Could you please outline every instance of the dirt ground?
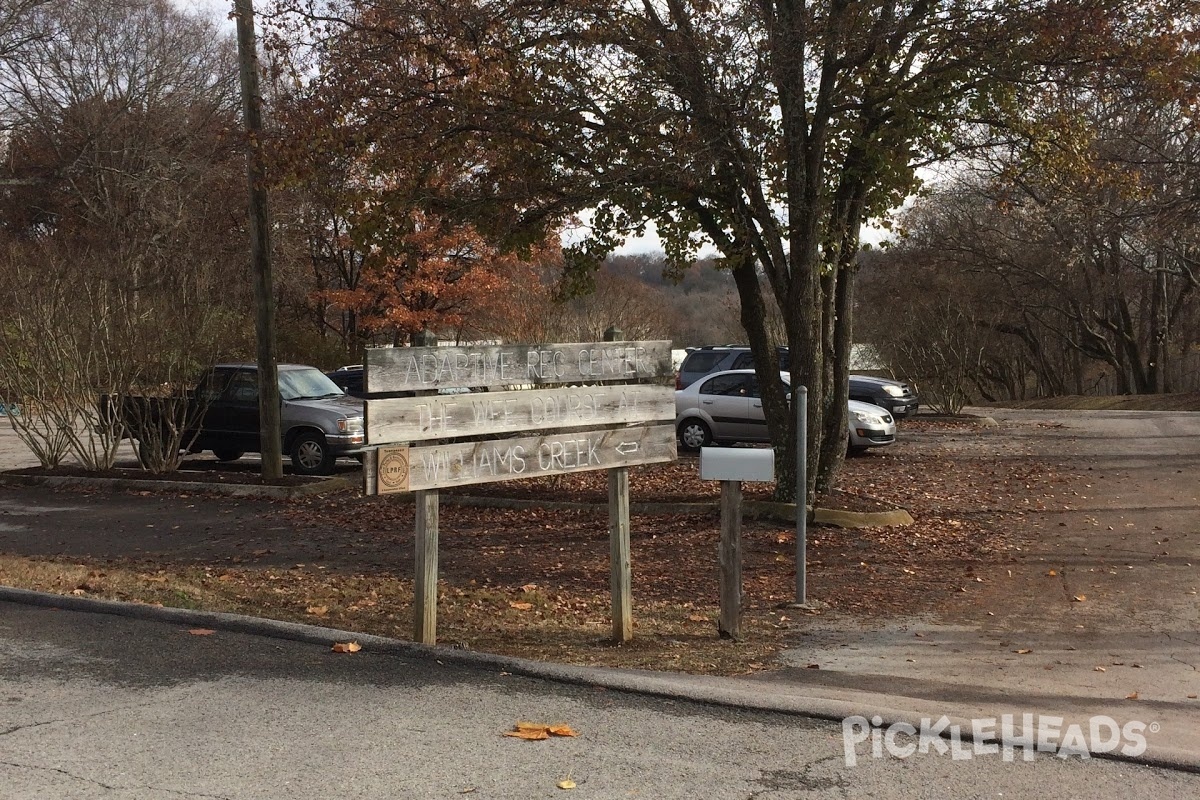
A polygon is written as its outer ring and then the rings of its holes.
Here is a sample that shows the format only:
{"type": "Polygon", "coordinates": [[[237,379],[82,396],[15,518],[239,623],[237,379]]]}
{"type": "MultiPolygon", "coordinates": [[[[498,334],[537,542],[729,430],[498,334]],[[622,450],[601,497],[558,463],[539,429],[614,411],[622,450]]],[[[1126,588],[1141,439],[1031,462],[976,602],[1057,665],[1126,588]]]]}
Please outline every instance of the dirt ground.
{"type": "MultiPolygon", "coordinates": [[[[807,613],[781,608],[794,598],[794,535],[792,525],[748,520],[745,525],[746,642],[734,644],[717,639],[717,484],[699,482],[694,458],[633,470],[632,501],[712,499],[712,514],[633,515],[632,528],[636,641],[620,648],[609,647],[607,510],[509,510],[443,505],[440,524],[439,640],[488,651],[569,661],[736,674],[768,668],[807,613]]],[[[412,504],[394,497],[366,498],[356,492],[285,502],[220,498],[200,494],[4,488],[0,498],[0,584],[295,619],[405,638],[411,635],[412,504]]],[[[1012,429],[990,429],[962,422],[907,420],[897,445],[849,460],[840,482],[840,505],[868,509],[895,505],[909,510],[917,521],[909,527],[849,529],[811,527],[808,535],[809,594],[826,604],[826,613],[876,619],[935,612],[959,602],[963,587],[1004,559],[1023,514],[1059,493],[1069,478],[1045,460],[1032,457],[1012,429]],[[962,457],[982,449],[995,458],[962,457]]],[[[520,481],[488,487],[489,493],[588,502],[604,499],[605,474],[586,473],[555,480],[520,481]]],[[[771,488],[764,484],[750,491],[766,497],[771,488]]]]}

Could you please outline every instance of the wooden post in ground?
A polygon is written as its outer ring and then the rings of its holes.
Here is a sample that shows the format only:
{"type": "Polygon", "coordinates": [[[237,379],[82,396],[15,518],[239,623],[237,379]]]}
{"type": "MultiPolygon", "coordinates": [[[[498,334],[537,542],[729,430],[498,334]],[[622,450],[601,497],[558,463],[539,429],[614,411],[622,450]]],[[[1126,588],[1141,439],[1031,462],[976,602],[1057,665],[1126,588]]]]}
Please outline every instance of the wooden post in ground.
{"type": "Polygon", "coordinates": [[[719,554],[720,611],[719,622],[719,634],[721,638],[740,640],[742,636],[741,626],[742,616],[742,539],[741,535],[742,507],[742,487],[740,481],[726,480],[721,482],[721,520],[719,554]]]}
{"type": "MultiPolygon", "coordinates": [[[[631,557],[629,508],[629,476],[628,467],[609,469],[610,578],[613,630],[613,640],[618,643],[630,641],[633,635],[632,622],[631,557]]],[[[623,334],[614,324],[604,331],[604,341],[609,342],[619,341],[623,334]]]]}
{"type": "Polygon", "coordinates": [[[629,503],[629,468],[609,469],[609,500],[610,556],[613,638],[614,642],[626,642],[632,640],[632,605],[629,503]]]}
{"type": "Polygon", "coordinates": [[[437,591],[438,573],[438,528],[439,494],[437,490],[415,491],[416,511],[414,595],[414,641],[424,644],[436,644],[437,591]]]}
{"type": "Polygon", "coordinates": [[[364,494],[368,496],[378,495],[378,450],[374,448],[364,451],[362,461],[364,476],[364,494]]]}
{"type": "MultiPolygon", "coordinates": [[[[438,561],[438,536],[439,492],[435,490],[415,491],[416,511],[414,598],[414,641],[424,644],[436,644],[438,561]]],[[[418,347],[436,347],[438,342],[437,336],[427,329],[412,335],[412,345],[418,347]]]]}

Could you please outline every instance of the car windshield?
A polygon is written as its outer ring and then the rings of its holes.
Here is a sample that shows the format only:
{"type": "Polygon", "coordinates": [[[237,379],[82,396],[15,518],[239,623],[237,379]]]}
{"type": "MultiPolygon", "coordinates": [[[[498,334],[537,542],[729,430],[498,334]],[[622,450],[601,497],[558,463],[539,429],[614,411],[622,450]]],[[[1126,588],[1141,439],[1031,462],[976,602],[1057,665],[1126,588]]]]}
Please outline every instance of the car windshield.
{"type": "Polygon", "coordinates": [[[279,376],[279,385],[281,398],[286,400],[313,399],[340,396],[345,393],[323,373],[314,368],[280,371],[279,376]]]}

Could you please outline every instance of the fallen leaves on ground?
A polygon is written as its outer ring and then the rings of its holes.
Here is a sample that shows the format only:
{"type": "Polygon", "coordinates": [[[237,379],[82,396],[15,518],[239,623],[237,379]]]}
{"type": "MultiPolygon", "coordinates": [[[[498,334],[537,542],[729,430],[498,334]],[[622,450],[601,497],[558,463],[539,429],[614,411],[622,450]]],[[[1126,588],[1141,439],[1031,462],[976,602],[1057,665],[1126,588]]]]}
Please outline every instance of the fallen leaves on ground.
{"type": "Polygon", "coordinates": [[[362,648],[360,644],[356,641],[351,641],[349,642],[343,642],[336,643],[331,647],[332,652],[339,653],[354,653],[359,652],[362,648]]]}
{"type": "Polygon", "coordinates": [[[197,629],[189,629],[188,633],[195,636],[207,636],[212,635],[216,632],[211,629],[195,628],[197,629]]]}
{"type": "MultiPolygon", "coordinates": [[[[826,613],[873,619],[986,608],[989,597],[1012,590],[994,579],[1027,533],[1024,514],[1052,503],[1070,477],[1029,453],[1022,437],[988,439],[989,459],[972,457],[974,444],[943,446],[948,438],[902,439],[890,449],[847,460],[835,501],[864,510],[903,506],[917,522],[906,527],[843,529],[813,525],[808,530],[808,587],[828,608],[784,617],[778,609],[795,594],[793,524],[747,519],[744,523],[744,642],[720,641],[713,625],[718,607],[715,555],[719,539],[718,482],[699,481],[697,459],[631,469],[634,501],[684,500],[711,504],[710,513],[632,515],[635,640],[618,648],[610,646],[609,551],[607,509],[491,509],[443,505],[440,517],[439,633],[441,640],[477,650],[550,661],[721,674],[741,674],[767,663],[795,634],[826,613]]],[[[262,512],[243,521],[241,534],[196,531],[208,560],[148,558],[143,550],[118,550],[124,540],[112,535],[96,557],[0,557],[0,583],[59,592],[301,621],[407,639],[412,631],[412,584],[405,565],[413,563],[413,505],[392,497],[363,497],[348,493],[261,504],[262,512]]],[[[595,472],[467,487],[462,493],[604,503],[607,496],[607,474],[595,472]]],[[[936,421],[905,421],[905,431],[950,431],[936,421]]],[[[754,483],[747,495],[765,500],[773,487],[754,483]]],[[[989,436],[965,427],[953,437],[989,436]]]]}
{"type": "Polygon", "coordinates": [[[577,737],[578,735],[570,726],[563,724],[547,724],[519,721],[514,724],[513,730],[504,732],[503,736],[533,741],[546,740],[552,736],[565,737],[577,737]]]}
{"type": "Polygon", "coordinates": [[[550,735],[547,731],[539,729],[535,730],[519,730],[508,731],[503,733],[504,736],[509,737],[532,741],[549,739],[550,735]]]}

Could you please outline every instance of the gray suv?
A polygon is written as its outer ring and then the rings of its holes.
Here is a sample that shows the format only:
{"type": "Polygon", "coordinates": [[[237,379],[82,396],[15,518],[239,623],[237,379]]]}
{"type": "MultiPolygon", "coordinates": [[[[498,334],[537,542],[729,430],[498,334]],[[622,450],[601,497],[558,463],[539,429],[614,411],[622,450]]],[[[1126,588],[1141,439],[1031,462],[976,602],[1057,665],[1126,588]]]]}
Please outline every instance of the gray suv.
{"type": "MultiPolygon", "coordinates": [[[[868,403],[888,410],[895,418],[900,419],[916,414],[919,407],[918,397],[908,384],[883,378],[852,374],[849,378],[849,400],[868,403]]],[[[710,373],[735,369],[749,369],[753,367],[753,356],[748,345],[715,345],[697,348],[689,352],[682,363],[676,379],[676,390],[685,389],[699,379],[710,373]]],[[[780,371],[788,371],[788,347],[776,347],[780,371]]]]}
{"type": "MultiPolygon", "coordinates": [[[[315,367],[280,363],[278,367],[278,381],[281,400],[280,418],[284,454],[289,454],[296,474],[322,475],[332,473],[336,457],[359,456],[366,450],[363,402],[346,394],[315,367]]],[[[240,458],[244,452],[259,452],[258,370],[256,364],[222,364],[214,367],[201,379],[194,396],[204,404],[202,423],[194,438],[186,437],[190,451],[213,450],[219,460],[230,461],[240,458]]]]}

